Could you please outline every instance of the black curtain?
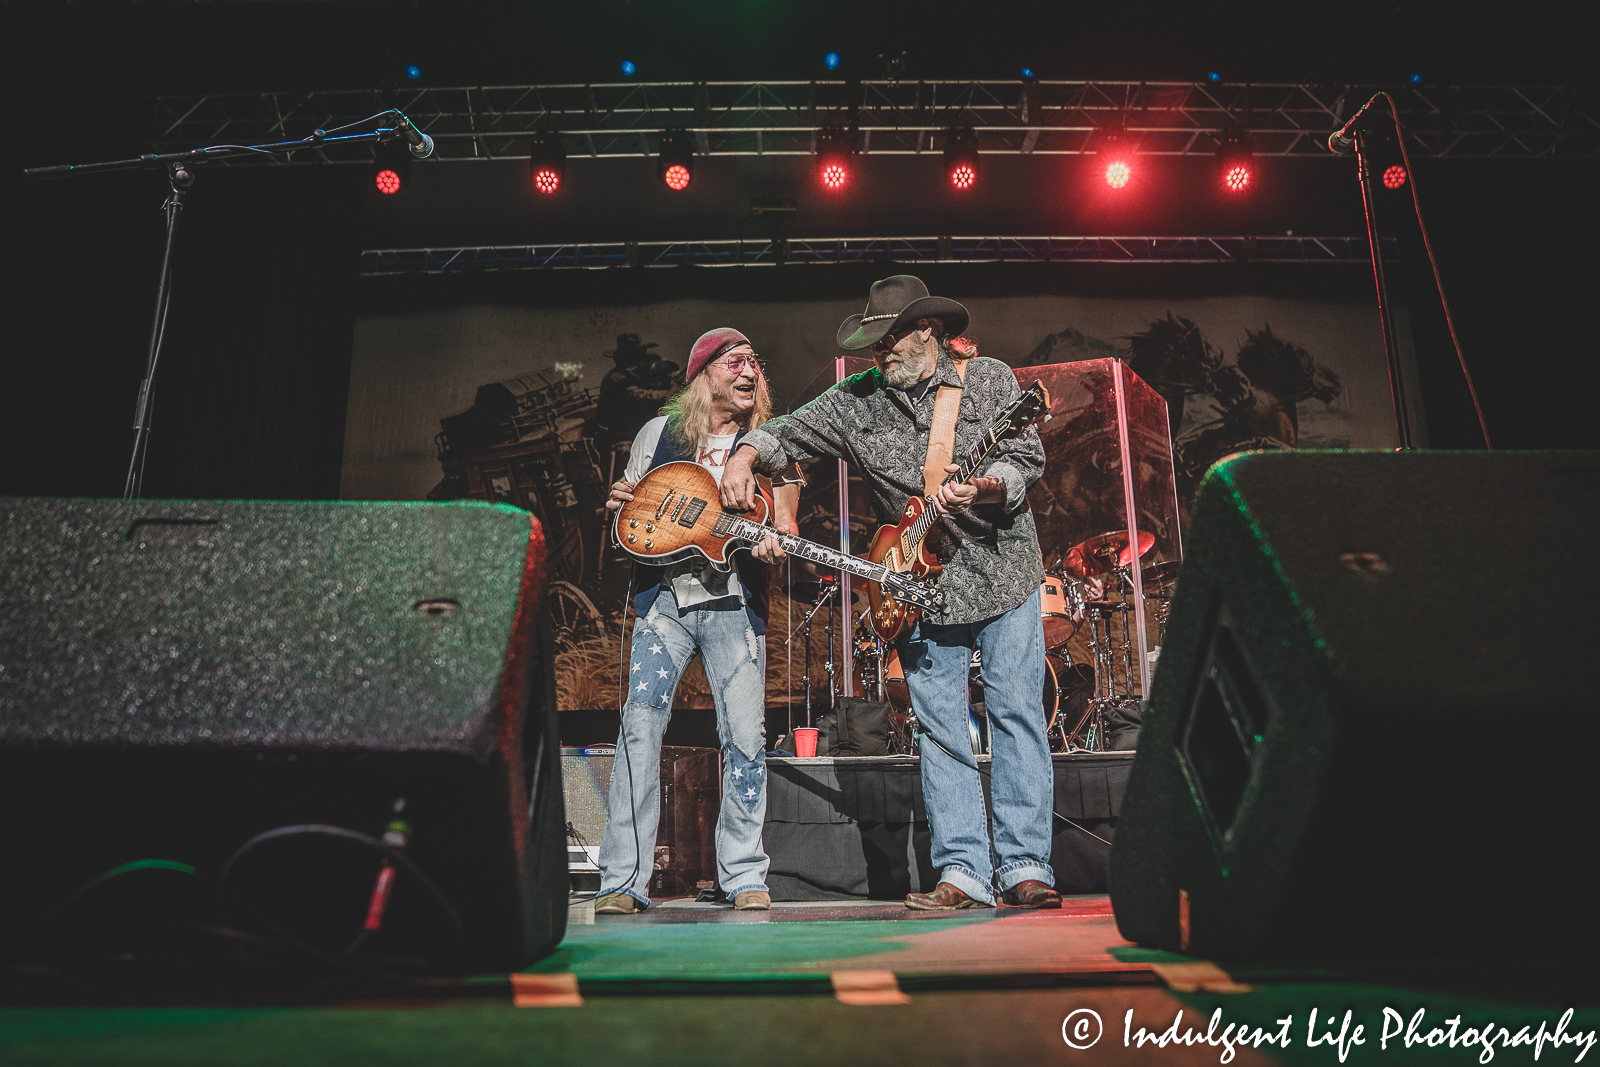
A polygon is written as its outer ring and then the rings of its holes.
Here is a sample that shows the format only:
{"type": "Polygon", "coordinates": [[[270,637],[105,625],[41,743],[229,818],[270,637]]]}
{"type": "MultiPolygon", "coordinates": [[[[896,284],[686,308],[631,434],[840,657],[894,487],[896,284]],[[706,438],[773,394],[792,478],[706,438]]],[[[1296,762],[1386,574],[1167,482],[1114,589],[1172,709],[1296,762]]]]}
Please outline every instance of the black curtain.
{"type": "Polygon", "coordinates": [[[156,385],[154,420],[144,491],[145,497],[333,499],[338,493],[354,324],[353,287],[359,271],[361,194],[365,191],[365,167],[265,167],[206,174],[181,225],[167,338],[156,385]]]}
{"type": "MultiPolygon", "coordinates": [[[[144,497],[189,498],[329,499],[338,495],[359,259],[366,167],[266,166],[201,169],[178,228],[170,317],[154,390],[153,433],[145,470],[144,497]]],[[[15,282],[18,300],[5,366],[5,411],[12,444],[0,469],[0,495],[120,496],[133,441],[132,424],[138,382],[143,374],[163,236],[164,174],[127,172],[13,188],[24,208],[18,239],[26,269],[15,282]]]]}

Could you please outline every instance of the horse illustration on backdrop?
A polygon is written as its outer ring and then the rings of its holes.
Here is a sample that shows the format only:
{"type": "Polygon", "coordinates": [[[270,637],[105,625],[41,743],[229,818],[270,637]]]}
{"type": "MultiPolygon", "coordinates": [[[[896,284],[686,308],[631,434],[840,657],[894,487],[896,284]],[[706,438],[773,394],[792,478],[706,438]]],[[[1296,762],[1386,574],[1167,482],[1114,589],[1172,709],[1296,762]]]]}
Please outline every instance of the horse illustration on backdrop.
{"type": "Polygon", "coordinates": [[[1204,339],[1198,326],[1189,319],[1175,316],[1169,309],[1165,319],[1152,321],[1144,332],[1124,337],[1132,351],[1127,364],[1167,402],[1170,432],[1176,438],[1182,421],[1186,398],[1190,394],[1209,394],[1213,392],[1213,379],[1222,366],[1223,357],[1220,350],[1204,339]]]}
{"type": "Polygon", "coordinates": [[[1250,449],[1295,449],[1299,442],[1298,403],[1312,399],[1328,404],[1343,394],[1339,377],[1312,357],[1304,348],[1273,334],[1269,323],[1259,331],[1246,330],[1246,338],[1232,364],[1214,369],[1207,389],[1199,390],[1216,402],[1219,416],[1188,431],[1173,442],[1179,499],[1187,504],[1206,469],[1227,454],[1250,449]]]}

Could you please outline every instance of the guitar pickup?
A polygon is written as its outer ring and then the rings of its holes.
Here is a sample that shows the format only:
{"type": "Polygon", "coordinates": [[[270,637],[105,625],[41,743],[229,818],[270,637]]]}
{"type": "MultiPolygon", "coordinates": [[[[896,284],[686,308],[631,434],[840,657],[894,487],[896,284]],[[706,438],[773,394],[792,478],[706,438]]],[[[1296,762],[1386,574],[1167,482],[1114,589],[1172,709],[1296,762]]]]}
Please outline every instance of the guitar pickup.
{"type": "Polygon", "coordinates": [[[693,527],[707,505],[707,501],[699,498],[689,500],[681,515],[677,519],[678,524],[684,527],[693,527]]]}

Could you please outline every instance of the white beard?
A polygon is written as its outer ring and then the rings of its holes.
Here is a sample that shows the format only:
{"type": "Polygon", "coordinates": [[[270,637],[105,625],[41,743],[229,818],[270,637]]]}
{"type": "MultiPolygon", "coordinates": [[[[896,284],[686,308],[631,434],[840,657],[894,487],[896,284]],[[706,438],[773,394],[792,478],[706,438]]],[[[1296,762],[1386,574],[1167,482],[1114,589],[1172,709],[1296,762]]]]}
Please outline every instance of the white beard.
{"type": "Polygon", "coordinates": [[[927,352],[926,347],[921,353],[909,353],[903,358],[898,356],[885,361],[885,365],[881,372],[887,384],[902,390],[908,390],[917,384],[924,376],[923,372],[927,364],[927,352]]]}

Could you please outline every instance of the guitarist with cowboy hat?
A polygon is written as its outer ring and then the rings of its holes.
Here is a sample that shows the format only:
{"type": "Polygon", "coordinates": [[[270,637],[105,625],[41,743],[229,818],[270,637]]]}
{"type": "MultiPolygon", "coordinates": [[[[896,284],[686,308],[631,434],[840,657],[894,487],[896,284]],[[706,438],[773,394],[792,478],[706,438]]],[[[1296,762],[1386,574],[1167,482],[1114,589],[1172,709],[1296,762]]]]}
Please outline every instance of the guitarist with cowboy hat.
{"type": "Polygon", "coordinates": [[[947,602],[943,614],[925,613],[898,647],[921,732],[921,771],[939,883],[932,893],[910,893],[905,904],[915,910],[948,910],[1004,904],[1024,908],[1060,907],[1050,864],[1053,780],[1042,702],[1046,661],[1038,592],[1044,575],[1034,522],[1025,495],[1044,470],[1044,449],[1034,427],[998,445],[969,482],[938,484],[957,470],[951,454],[965,455],[1021,391],[1011,368],[993,359],[972,358],[971,344],[960,337],[970,323],[967,308],[954,300],[932,296],[918,278],[900,275],[873,283],[865,311],[844,320],[836,339],[846,351],[870,350],[877,367],[840,383],[792,414],[773,419],[740,440],[720,480],[723,503],[730,508],[750,508],[756,492],[755,471],[774,472],[816,457],[848,460],[869,488],[880,522],[896,524],[910,499],[932,493],[938,514],[928,540],[945,567],[939,583],[947,602]],[[992,741],[993,856],[982,783],[969,738],[967,689],[972,647],[979,648],[992,741]]]}

